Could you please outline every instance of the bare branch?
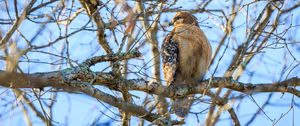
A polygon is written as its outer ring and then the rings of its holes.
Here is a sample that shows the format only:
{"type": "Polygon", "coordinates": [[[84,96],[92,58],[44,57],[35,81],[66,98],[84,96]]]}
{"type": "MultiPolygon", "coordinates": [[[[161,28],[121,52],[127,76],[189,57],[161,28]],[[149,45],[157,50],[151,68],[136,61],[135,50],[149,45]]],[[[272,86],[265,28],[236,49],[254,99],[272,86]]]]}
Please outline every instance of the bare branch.
{"type": "Polygon", "coordinates": [[[133,50],[127,53],[114,54],[110,54],[102,56],[99,56],[93,57],[89,59],[82,63],[82,65],[91,66],[96,64],[96,63],[108,61],[114,61],[112,62],[124,60],[132,58],[139,57],[141,56],[141,53],[136,50],[133,50]]]}
{"type": "Polygon", "coordinates": [[[33,5],[36,1],[37,0],[31,0],[29,4],[24,9],[20,17],[19,18],[18,16],[16,21],[11,28],[1,40],[0,42],[0,46],[2,49],[5,44],[6,44],[13,34],[18,28],[24,20],[29,13],[29,12],[33,5]]]}

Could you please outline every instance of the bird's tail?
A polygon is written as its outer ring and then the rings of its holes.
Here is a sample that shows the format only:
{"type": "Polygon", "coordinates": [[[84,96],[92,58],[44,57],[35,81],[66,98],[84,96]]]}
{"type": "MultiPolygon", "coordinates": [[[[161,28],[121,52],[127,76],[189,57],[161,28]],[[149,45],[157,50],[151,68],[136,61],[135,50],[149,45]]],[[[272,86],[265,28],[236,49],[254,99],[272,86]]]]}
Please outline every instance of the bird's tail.
{"type": "Polygon", "coordinates": [[[179,98],[174,100],[173,105],[173,109],[176,115],[180,118],[184,119],[185,117],[189,112],[191,106],[193,102],[193,95],[189,95],[191,96],[188,96],[188,98],[179,98]]]}

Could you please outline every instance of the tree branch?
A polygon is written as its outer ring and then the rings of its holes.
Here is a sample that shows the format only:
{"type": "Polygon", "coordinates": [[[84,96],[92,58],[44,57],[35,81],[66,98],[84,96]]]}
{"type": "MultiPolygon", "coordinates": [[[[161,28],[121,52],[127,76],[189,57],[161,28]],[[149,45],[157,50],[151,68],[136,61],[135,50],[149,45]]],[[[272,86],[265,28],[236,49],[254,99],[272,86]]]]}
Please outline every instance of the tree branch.
{"type": "Polygon", "coordinates": [[[141,55],[141,53],[136,50],[132,50],[132,51],[125,53],[115,54],[111,54],[100,56],[96,56],[87,60],[86,61],[82,63],[82,65],[91,66],[96,64],[97,63],[107,61],[113,61],[113,62],[117,61],[124,60],[136,57],[140,57],[141,55]]]}
{"type": "Polygon", "coordinates": [[[69,68],[61,71],[57,71],[44,73],[22,74],[18,73],[9,73],[5,71],[0,70],[0,85],[7,87],[18,88],[39,88],[52,86],[53,87],[63,88],[63,84],[69,81],[77,80],[83,82],[89,82],[95,79],[94,83],[98,85],[103,85],[115,90],[134,90],[143,91],[147,93],[155,94],[160,95],[171,98],[175,98],[182,97],[192,94],[203,93],[206,89],[204,85],[211,84],[211,88],[216,88],[220,86],[237,91],[245,93],[270,92],[288,92],[297,96],[300,97],[300,91],[294,88],[300,86],[300,78],[295,77],[281,82],[269,83],[255,84],[238,82],[229,78],[225,78],[219,77],[213,78],[211,82],[208,80],[204,80],[203,82],[193,85],[179,85],[167,87],[159,84],[155,82],[151,82],[141,79],[134,79],[126,80],[124,79],[116,80],[112,74],[108,73],[94,73],[85,69],[82,67],[77,67],[73,68],[69,68]],[[93,74],[96,74],[95,78],[93,74]]]}
{"type": "Polygon", "coordinates": [[[11,28],[1,40],[0,42],[0,46],[1,48],[6,44],[13,34],[18,28],[25,19],[27,15],[28,15],[30,10],[36,1],[37,0],[32,0],[25,8],[22,13],[20,17],[17,17],[16,21],[15,22],[11,28]]]}
{"type": "MultiPolygon", "coordinates": [[[[76,67],[74,68],[70,68],[60,71],[44,73],[23,74],[17,73],[11,73],[4,71],[0,71],[0,85],[13,88],[31,88],[52,87],[64,89],[66,91],[70,90],[82,92],[107,103],[124,111],[129,112],[138,117],[140,117],[151,122],[158,122],[166,124],[170,123],[174,124],[179,122],[166,120],[158,115],[149,112],[141,106],[126,102],[121,99],[115,97],[105,93],[94,87],[90,83],[93,79],[96,84],[107,86],[112,89],[120,91],[124,90],[137,90],[172,98],[183,97],[187,95],[208,92],[205,94],[216,100],[215,104],[224,106],[227,102],[226,99],[222,99],[206,89],[204,85],[211,84],[212,88],[216,88],[220,86],[245,93],[266,92],[288,92],[297,96],[300,97],[300,92],[293,87],[300,86],[300,79],[295,77],[281,82],[258,84],[253,84],[238,82],[229,78],[214,78],[212,81],[206,80],[200,83],[193,85],[188,84],[186,85],[179,85],[166,87],[155,82],[151,82],[140,79],[133,79],[129,80],[121,79],[119,80],[115,79],[113,75],[108,73],[94,73],[84,67],[76,67]]],[[[232,108],[228,109],[228,110],[235,124],[236,125],[240,125],[232,108]]]]}
{"type": "MultiPolygon", "coordinates": [[[[92,83],[95,85],[102,85],[114,90],[121,91],[134,90],[143,91],[147,93],[172,98],[184,97],[191,94],[197,94],[201,93],[209,96],[216,101],[212,104],[216,104],[222,106],[227,104],[227,100],[220,97],[211,92],[205,85],[210,85],[210,88],[215,88],[222,87],[248,94],[248,93],[267,92],[288,92],[297,96],[300,97],[300,92],[295,87],[300,86],[300,78],[295,77],[281,82],[256,84],[238,82],[230,78],[218,77],[206,80],[196,84],[177,85],[169,86],[164,86],[154,81],[149,81],[141,79],[129,79],[129,80],[120,78],[118,79],[111,73],[92,72],[89,68],[90,66],[102,61],[114,61],[126,59],[139,56],[140,52],[121,53],[120,55],[108,55],[96,57],[87,60],[78,66],[72,68],[68,68],[61,71],[57,71],[41,73],[24,74],[13,72],[8,72],[0,70],[0,85],[12,88],[34,88],[53,87],[62,89],[66,91],[77,91],[82,92],[118,108],[126,112],[129,112],[136,116],[157,124],[177,124],[181,122],[171,121],[153,113],[149,112],[144,107],[127,102],[101,91],[93,86],[92,83]]],[[[235,125],[240,125],[237,116],[232,107],[227,110],[230,114],[235,125]]]]}

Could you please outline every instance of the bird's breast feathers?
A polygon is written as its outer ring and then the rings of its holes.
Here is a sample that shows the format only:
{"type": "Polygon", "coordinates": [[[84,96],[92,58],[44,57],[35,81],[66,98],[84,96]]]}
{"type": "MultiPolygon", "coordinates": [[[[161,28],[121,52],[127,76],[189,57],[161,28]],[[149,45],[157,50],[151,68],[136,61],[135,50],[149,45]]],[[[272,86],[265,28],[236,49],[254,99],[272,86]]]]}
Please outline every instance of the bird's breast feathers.
{"type": "Polygon", "coordinates": [[[207,68],[208,68],[211,56],[211,47],[205,35],[201,29],[199,27],[192,25],[183,24],[176,27],[174,29],[173,37],[174,41],[178,42],[179,56],[179,66],[178,68],[180,72],[176,78],[181,81],[189,81],[189,80],[193,81],[202,79],[203,76],[206,72],[207,68]]]}

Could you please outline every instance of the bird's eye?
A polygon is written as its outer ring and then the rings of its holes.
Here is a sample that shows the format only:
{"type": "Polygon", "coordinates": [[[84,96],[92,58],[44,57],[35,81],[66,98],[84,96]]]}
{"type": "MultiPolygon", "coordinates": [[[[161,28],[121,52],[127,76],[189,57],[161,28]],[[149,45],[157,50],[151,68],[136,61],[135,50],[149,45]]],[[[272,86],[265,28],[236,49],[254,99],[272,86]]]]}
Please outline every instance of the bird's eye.
{"type": "Polygon", "coordinates": [[[181,18],[182,17],[175,17],[174,20],[177,20],[181,18]]]}

